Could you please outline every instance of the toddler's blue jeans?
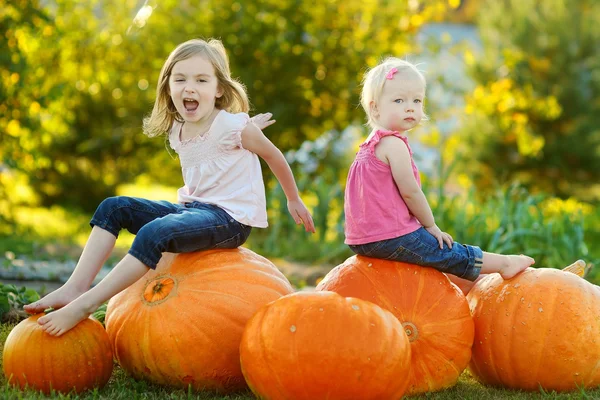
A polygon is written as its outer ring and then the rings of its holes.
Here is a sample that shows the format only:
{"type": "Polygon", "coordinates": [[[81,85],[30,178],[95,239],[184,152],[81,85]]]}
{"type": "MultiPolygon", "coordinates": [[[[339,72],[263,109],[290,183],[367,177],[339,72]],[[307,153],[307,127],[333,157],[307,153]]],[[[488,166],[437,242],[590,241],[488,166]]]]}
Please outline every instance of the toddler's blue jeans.
{"type": "Polygon", "coordinates": [[[442,272],[452,274],[461,278],[473,281],[480,275],[483,259],[483,251],[478,247],[454,242],[451,249],[444,243],[441,250],[437,239],[422,227],[415,231],[399,237],[365,244],[348,246],[356,253],[364,256],[409,263],[434,268],[442,272]]]}

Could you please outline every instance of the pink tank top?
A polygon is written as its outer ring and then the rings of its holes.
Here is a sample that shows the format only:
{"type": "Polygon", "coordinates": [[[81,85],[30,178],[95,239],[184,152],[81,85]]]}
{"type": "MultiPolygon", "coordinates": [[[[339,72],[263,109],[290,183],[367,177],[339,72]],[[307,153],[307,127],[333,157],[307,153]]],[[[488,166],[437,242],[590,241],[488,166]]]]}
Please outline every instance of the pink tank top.
{"type": "Polygon", "coordinates": [[[345,214],[345,244],[356,245],[394,238],[410,233],[420,228],[421,224],[411,212],[401,196],[392,174],[391,167],[376,157],[375,152],[375,147],[384,136],[394,135],[404,141],[410,154],[413,173],[420,188],[421,183],[417,167],[414,162],[411,149],[406,138],[397,132],[378,130],[373,134],[362,144],[349,171],[345,192],[344,210],[345,214]]]}

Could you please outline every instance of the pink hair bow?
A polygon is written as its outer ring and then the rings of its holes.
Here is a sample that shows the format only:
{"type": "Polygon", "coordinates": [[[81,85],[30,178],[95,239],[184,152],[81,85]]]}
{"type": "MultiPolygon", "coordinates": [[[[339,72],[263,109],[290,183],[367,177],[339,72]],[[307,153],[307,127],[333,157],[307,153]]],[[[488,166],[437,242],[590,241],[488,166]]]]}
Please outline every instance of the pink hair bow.
{"type": "Polygon", "coordinates": [[[391,69],[386,76],[386,79],[391,80],[393,79],[394,75],[394,74],[398,72],[397,67],[396,69],[395,67],[391,69]]]}

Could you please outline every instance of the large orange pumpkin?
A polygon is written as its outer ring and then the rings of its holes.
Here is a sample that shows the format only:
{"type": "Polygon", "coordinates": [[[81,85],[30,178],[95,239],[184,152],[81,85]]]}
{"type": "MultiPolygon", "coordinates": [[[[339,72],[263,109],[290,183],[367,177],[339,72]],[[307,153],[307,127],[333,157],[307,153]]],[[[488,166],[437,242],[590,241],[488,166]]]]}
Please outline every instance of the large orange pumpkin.
{"type": "Polygon", "coordinates": [[[3,353],[3,369],[6,377],[12,385],[18,386],[22,389],[28,386],[33,389],[49,394],[53,390],[63,393],[67,393],[73,390],[78,393],[95,387],[102,388],[108,381],[113,371],[113,358],[109,339],[102,325],[97,321],[90,318],[84,320],[60,337],[52,336],[43,331],[37,320],[45,314],[40,313],[20,322],[9,334],[5,343],[3,353]]]}
{"type": "Polygon", "coordinates": [[[575,389],[579,386],[592,387],[600,385],[600,288],[572,273],[549,268],[529,269],[511,279],[505,281],[497,274],[493,274],[479,281],[467,296],[475,323],[475,336],[472,360],[469,367],[475,377],[484,384],[536,391],[541,387],[547,390],[566,391],[575,389]]]}
{"type": "Polygon", "coordinates": [[[331,292],[302,292],[284,297],[260,309],[250,321],[245,329],[240,348],[241,361],[244,375],[250,387],[259,398],[267,400],[313,400],[318,399],[341,400],[400,399],[406,387],[410,364],[410,345],[399,321],[390,313],[371,303],[357,299],[343,297],[331,292]]]}
{"type": "Polygon", "coordinates": [[[197,390],[207,389],[222,392],[230,392],[246,388],[239,361],[239,346],[244,326],[250,318],[261,306],[293,291],[290,283],[270,261],[245,248],[229,250],[214,250],[176,255],[165,253],[155,271],[151,271],[136,283],[109,301],[106,317],[106,328],[113,345],[115,356],[120,365],[134,377],[147,379],[156,383],[179,387],[193,386],[197,390]]]}
{"type": "Polygon", "coordinates": [[[374,303],[392,312],[403,325],[411,343],[412,365],[407,392],[409,395],[443,389],[454,385],[462,372],[467,366],[470,359],[474,333],[474,327],[466,299],[457,287],[442,273],[432,268],[419,267],[415,265],[360,256],[353,256],[332,270],[318,285],[316,290],[327,290],[337,292],[343,296],[360,298],[374,303]]]}

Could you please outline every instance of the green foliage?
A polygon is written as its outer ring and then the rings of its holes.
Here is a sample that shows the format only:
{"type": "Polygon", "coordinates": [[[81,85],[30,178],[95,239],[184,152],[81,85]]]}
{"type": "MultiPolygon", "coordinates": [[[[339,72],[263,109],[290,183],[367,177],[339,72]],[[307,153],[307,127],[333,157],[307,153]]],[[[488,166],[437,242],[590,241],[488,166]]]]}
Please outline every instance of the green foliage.
{"type": "Polygon", "coordinates": [[[422,23],[441,17],[448,4],[446,0],[435,0],[424,3],[391,2],[383,3],[354,0],[327,2],[210,0],[202,2],[150,1],[139,11],[139,1],[129,0],[115,2],[63,0],[52,2],[33,0],[0,1],[0,28],[7,40],[0,42],[0,156],[5,166],[25,173],[43,205],[60,204],[92,211],[102,199],[115,193],[116,184],[128,182],[145,171],[165,185],[179,185],[181,179],[178,162],[169,158],[162,139],[150,140],[141,134],[141,118],[151,110],[156,82],[162,63],[177,44],[194,37],[220,37],[229,51],[233,74],[247,84],[251,100],[258,111],[271,111],[279,123],[267,133],[283,150],[298,147],[306,138],[313,139],[328,129],[340,130],[354,120],[361,119],[357,88],[363,69],[388,53],[402,54],[413,51],[412,36],[422,23]]]}
{"type": "Polygon", "coordinates": [[[105,319],[107,308],[107,303],[103,303],[92,315],[92,316],[104,325],[105,323],[105,319]]]}
{"type": "Polygon", "coordinates": [[[26,318],[27,314],[23,310],[23,306],[32,302],[37,301],[40,297],[38,293],[34,290],[23,287],[18,288],[14,285],[0,283],[0,321],[4,322],[9,321],[16,322],[22,319],[26,318]]]}
{"type": "Polygon", "coordinates": [[[536,267],[562,268],[581,258],[588,262],[600,260],[592,260],[584,236],[584,218],[581,214],[544,216],[543,205],[547,197],[539,195],[529,195],[523,188],[512,187],[504,191],[498,192],[484,202],[465,203],[466,199],[475,197],[474,189],[464,196],[445,197],[433,199],[433,210],[438,225],[449,232],[458,242],[476,245],[486,251],[504,254],[526,254],[536,258],[536,267]]]}
{"type": "Polygon", "coordinates": [[[498,182],[505,183],[518,181],[530,188],[565,197],[576,194],[582,198],[599,200],[598,183],[600,179],[600,102],[600,59],[597,52],[600,39],[600,2],[593,0],[507,0],[501,1],[489,0],[480,7],[478,25],[483,44],[483,53],[475,58],[469,53],[466,58],[478,87],[468,96],[462,141],[465,153],[462,166],[481,188],[493,188],[498,182]]]}

